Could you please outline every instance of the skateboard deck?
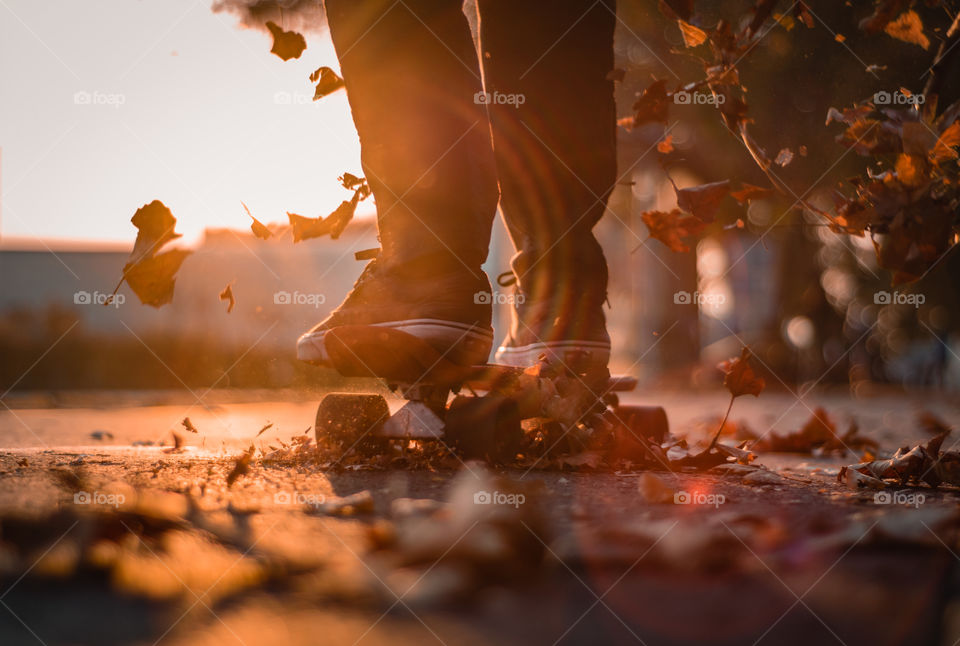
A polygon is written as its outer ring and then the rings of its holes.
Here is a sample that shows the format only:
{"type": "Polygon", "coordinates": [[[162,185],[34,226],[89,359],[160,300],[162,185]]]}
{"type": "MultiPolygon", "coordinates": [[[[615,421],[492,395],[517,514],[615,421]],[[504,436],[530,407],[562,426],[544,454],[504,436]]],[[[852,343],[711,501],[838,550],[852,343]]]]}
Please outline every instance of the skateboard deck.
{"type": "Polygon", "coordinates": [[[517,367],[498,364],[459,365],[418,337],[396,329],[369,325],[353,325],[334,328],[325,335],[325,346],[333,368],[343,376],[378,378],[408,401],[392,415],[382,395],[350,393],[329,393],[319,404],[315,425],[316,439],[332,438],[345,449],[381,440],[437,440],[448,443],[463,455],[507,463],[515,456],[524,435],[522,420],[535,418],[559,420],[568,401],[583,407],[584,416],[603,408],[630,436],[639,434],[652,439],[662,438],[668,431],[667,417],[661,407],[620,405],[616,393],[634,390],[638,380],[628,376],[610,377],[603,393],[592,394],[576,375],[567,379],[580,394],[573,394],[568,384],[562,396],[551,384],[542,385],[551,379],[517,367]],[[558,416],[544,415],[543,393],[562,406],[551,410],[558,416]]]}
{"type": "MultiPolygon", "coordinates": [[[[369,325],[352,325],[338,327],[328,332],[325,338],[325,345],[334,367],[341,375],[351,377],[376,377],[391,383],[410,385],[417,384],[454,387],[466,386],[475,390],[491,390],[524,373],[522,368],[500,364],[484,364],[465,366],[454,363],[424,340],[400,330],[369,325]]],[[[629,376],[613,376],[608,383],[607,392],[628,392],[636,387],[636,379],[629,376]]]]}

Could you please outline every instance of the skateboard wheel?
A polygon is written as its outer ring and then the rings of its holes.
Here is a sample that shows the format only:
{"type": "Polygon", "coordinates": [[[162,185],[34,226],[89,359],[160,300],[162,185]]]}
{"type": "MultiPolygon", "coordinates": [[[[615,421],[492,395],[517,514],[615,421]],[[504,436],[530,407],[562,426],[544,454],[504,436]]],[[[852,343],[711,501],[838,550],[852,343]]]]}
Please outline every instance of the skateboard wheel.
{"type": "Polygon", "coordinates": [[[663,441],[669,432],[669,425],[666,413],[662,407],[654,406],[622,405],[615,408],[614,419],[617,424],[625,427],[631,433],[637,436],[645,438],[658,444],[663,441]]]}
{"type": "Polygon", "coordinates": [[[450,405],[445,418],[445,435],[457,451],[466,458],[484,458],[492,462],[505,463],[513,460],[520,448],[523,437],[520,415],[516,403],[510,399],[497,395],[488,395],[481,397],[461,396],[454,397],[450,405]]]}
{"type": "Polygon", "coordinates": [[[347,449],[367,439],[374,441],[377,432],[389,417],[389,409],[383,395],[342,393],[332,393],[325,396],[318,406],[315,424],[315,430],[318,446],[325,440],[332,440],[347,449]]]}

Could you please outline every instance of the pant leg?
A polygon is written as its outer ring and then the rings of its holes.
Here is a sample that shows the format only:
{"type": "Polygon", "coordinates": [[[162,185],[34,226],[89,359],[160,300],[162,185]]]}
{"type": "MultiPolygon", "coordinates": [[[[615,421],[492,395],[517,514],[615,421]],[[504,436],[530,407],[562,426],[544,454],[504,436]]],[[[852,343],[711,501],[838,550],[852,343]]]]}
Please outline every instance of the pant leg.
{"type": "Polygon", "coordinates": [[[476,272],[486,257],[498,197],[486,110],[474,98],[482,88],[476,51],[460,2],[452,0],[326,0],[327,17],[360,140],[363,168],[376,200],[383,262],[400,263],[428,255],[451,254],[476,272]]]}
{"type": "Polygon", "coordinates": [[[607,78],[614,65],[613,44],[615,0],[555,0],[547,4],[536,0],[479,0],[481,58],[487,92],[522,96],[523,104],[492,103],[489,108],[501,194],[501,209],[518,254],[512,262],[527,298],[557,297],[560,291],[586,285],[578,297],[604,301],[607,281],[607,266],[592,230],[602,215],[616,179],[616,122],[613,82],[607,78]]]}

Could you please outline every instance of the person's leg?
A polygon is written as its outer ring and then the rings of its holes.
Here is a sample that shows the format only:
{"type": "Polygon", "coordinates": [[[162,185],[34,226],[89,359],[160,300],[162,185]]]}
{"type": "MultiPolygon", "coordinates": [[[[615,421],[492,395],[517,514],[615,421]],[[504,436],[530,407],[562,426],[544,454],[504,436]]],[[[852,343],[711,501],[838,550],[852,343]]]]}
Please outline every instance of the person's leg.
{"type": "Polygon", "coordinates": [[[614,0],[556,0],[546,5],[536,0],[477,0],[480,17],[480,45],[486,90],[492,97],[490,113],[501,194],[501,209],[518,254],[511,261],[524,302],[517,306],[510,336],[498,352],[498,359],[520,365],[533,363],[543,351],[570,364],[606,367],[610,352],[602,307],[606,298],[607,268],[603,253],[591,230],[603,213],[616,178],[615,107],[610,73],[613,67],[614,0]],[[512,103],[505,96],[517,95],[512,103]]]}
{"type": "Polygon", "coordinates": [[[376,200],[381,251],[343,304],[327,319],[298,341],[299,358],[321,363],[326,359],[322,339],[327,329],[346,324],[372,324],[393,326],[426,339],[443,351],[458,342],[450,357],[463,362],[484,361],[492,343],[489,301],[473,297],[478,292],[489,291],[489,284],[480,267],[486,257],[498,195],[486,111],[474,98],[481,89],[479,66],[468,24],[457,0],[365,0],[326,0],[327,17],[360,140],[363,170],[376,200]]]}

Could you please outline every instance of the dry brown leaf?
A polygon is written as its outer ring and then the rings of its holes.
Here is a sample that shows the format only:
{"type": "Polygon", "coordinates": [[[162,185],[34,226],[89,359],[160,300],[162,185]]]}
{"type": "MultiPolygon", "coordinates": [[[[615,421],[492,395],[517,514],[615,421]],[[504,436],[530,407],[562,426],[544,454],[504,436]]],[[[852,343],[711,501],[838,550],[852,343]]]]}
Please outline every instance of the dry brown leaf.
{"type": "Polygon", "coordinates": [[[236,300],[232,291],[232,284],[228,284],[219,294],[219,301],[228,301],[227,314],[231,313],[236,304],[236,300]]]}
{"type": "Polygon", "coordinates": [[[161,253],[157,253],[166,243],[181,236],[174,231],[176,220],[168,208],[157,199],[137,210],[131,220],[138,232],[133,251],[123,269],[123,276],[113,293],[117,291],[125,280],[143,304],[159,307],[172,300],[176,275],[183,261],[191,252],[176,249],[161,253]]]}
{"type": "Polygon", "coordinates": [[[765,379],[756,376],[749,361],[751,354],[750,348],[744,346],[740,357],[722,362],[718,367],[725,375],[723,384],[734,398],[749,394],[758,397],[765,387],[765,379]]]}
{"type": "Polygon", "coordinates": [[[705,227],[705,223],[696,217],[684,214],[677,208],[669,212],[655,211],[644,212],[641,217],[644,223],[648,228],[650,238],[658,240],[675,252],[686,252],[690,249],[683,239],[698,235],[705,227]]]}
{"type": "Polygon", "coordinates": [[[724,180],[686,188],[679,189],[674,185],[677,198],[677,204],[679,208],[695,216],[704,222],[712,222],[723,199],[729,192],[729,180],[724,180]]]}
{"type": "Polygon", "coordinates": [[[272,21],[267,21],[266,26],[272,35],[274,40],[273,45],[270,51],[285,61],[298,58],[307,47],[304,37],[299,33],[292,31],[286,31],[272,21]]]}
{"type": "Polygon", "coordinates": [[[929,48],[930,43],[923,31],[923,24],[918,14],[912,10],[908,10],[900,15],[897,19],[887,24],[884,29],[887,34],[895,38],[908,43],[919,45],[925,50],[929,48]]]}

